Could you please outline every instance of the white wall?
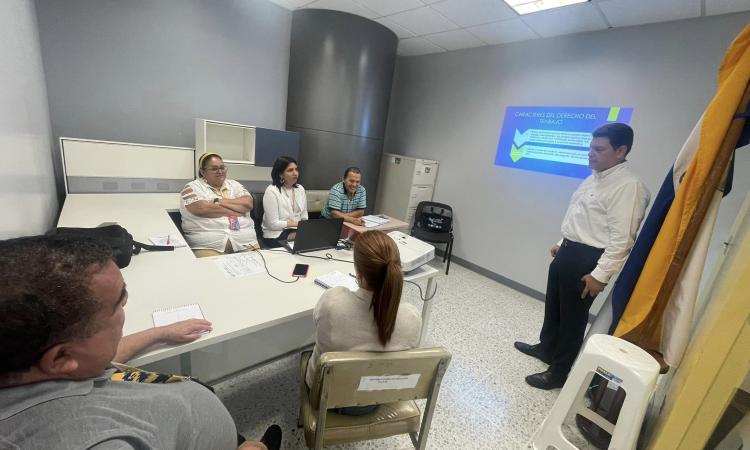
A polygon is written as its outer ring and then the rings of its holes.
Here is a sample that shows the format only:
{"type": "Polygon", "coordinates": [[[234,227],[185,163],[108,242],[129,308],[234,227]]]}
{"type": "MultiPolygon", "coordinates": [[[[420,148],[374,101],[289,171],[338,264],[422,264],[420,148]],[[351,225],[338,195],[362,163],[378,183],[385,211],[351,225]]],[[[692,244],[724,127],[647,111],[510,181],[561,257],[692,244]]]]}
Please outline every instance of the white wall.
{"type": "Polygon", "coordinates": [[[559,226],[572,193],[581,180],[502,167],[492,165],[506,106],[619,106],[635,108],[631,124],[635,130],[635,144],[629,160],[654,197],[677,152],[714,93],[716,70],[731,40],[750,19],[748,13],[627,28],[414,57],[398,58],[384,151],[440,160],[435,200],[454,206],[456,217],[456,238],[454,255],[538,291],[545,292],[549,247],[560,238],[559,226]]]}
{"type": "Polygon", "coordinates": [[[3,60],[0,66],[0,148],[2,159],[0,166],[0,210],[2,214],[0,221],[0,240],[22,235],[43,233],[51,227],[56,216],[58,207],[52,166],[50,121],[34,4],[26,0],[3,0],[0,4],[0,54],[3,60]]]}

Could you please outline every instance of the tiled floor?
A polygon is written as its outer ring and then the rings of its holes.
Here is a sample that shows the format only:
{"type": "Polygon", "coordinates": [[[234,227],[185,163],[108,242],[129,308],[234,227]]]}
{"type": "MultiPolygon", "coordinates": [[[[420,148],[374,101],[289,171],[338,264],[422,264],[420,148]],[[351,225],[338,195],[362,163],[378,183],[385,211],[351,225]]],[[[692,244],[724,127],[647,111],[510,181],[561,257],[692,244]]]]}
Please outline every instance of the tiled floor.
{"type": "MultiPolygon", "coordinates": [[[[543,303],[453,263],[449,277],[440,275],[425,344],[445,346],[453,355],[440,394],[428,442],[428,449],[523,449],[553,404],[559,390],[542,391],[529,387],[523,380],[525,375],[545,370],[543,363],[519,353],[512,346],[513,340],[536,341],[543,316],[543,303]]],[[[299,393],[297,371],[298,355],[293,355],[218,384],[217,392],[235,419],[241,432],[250,438],[259,436],[268,425],[278,422],[284,434],[282,449],[305,449],[303,434],[296,426],[299,393]]],[[[374,441],[329,447],[336,449],[413,449],[407,435],[374,441]]],[[[422,308],[417,289],[407,283],[404,298],[422,308]]]]}

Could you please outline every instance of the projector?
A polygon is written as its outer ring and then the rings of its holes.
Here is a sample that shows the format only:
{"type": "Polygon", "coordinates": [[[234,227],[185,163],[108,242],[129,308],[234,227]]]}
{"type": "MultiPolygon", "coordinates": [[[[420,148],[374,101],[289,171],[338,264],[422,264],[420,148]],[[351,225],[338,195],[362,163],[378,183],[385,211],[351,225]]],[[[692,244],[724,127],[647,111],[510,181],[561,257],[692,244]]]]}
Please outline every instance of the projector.
{"type": "Polygon", "coordinates": [[[433,259],[435,254],[435,248],[431,245],[424,242],[418,239],[398,231],[393,231],[387,234],[397,245],[400,255],[401,264],[403,272],[408,272],[421,266],[427,263],[433,259]]]}

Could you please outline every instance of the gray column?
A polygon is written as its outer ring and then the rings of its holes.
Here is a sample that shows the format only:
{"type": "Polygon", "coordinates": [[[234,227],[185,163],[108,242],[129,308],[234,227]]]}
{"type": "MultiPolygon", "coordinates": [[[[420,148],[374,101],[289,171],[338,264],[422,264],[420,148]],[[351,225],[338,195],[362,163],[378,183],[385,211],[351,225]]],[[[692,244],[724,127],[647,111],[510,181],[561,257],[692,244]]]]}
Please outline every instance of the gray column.
{"type": "Polygon", "coordinates": [[[330,10],[300,9],[293,13],[290,56],[287,113],[287,129],[300,132],[300,182],[308,189],[327,189],[340,180],[346,167],[354,165],[360,167],[368,196],[368,209],[372,209],[375,197],[398,40],[394,33],[380,24],[356,15],[330,10]]]}

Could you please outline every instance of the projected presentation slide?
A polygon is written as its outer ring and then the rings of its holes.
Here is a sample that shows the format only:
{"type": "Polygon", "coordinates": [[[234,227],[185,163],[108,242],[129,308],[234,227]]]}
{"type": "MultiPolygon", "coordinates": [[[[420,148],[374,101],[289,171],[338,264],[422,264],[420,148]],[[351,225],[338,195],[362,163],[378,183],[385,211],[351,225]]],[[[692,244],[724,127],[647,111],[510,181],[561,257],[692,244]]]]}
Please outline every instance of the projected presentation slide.
{"type": "Polygon", "coordinates": [[[496,165],[579,178],[584,178],[591,174],[588,164],[588,154],[592,131],[604,124],[614,122],[629,123],[633,112],[633,108],[609,107],[518,107],[512,106],[507,108],[495,160],[496,165]]]}

